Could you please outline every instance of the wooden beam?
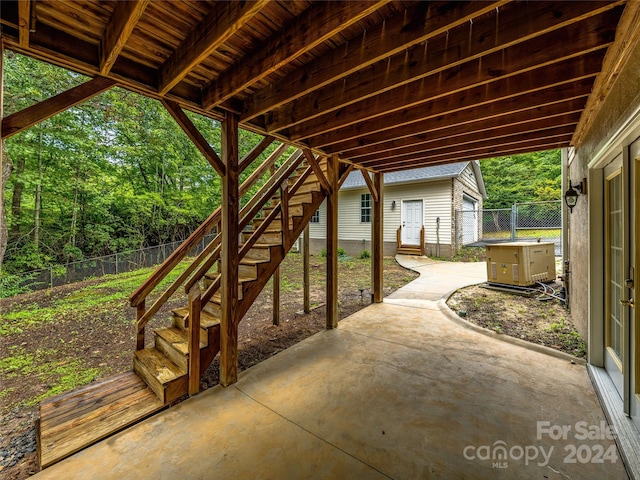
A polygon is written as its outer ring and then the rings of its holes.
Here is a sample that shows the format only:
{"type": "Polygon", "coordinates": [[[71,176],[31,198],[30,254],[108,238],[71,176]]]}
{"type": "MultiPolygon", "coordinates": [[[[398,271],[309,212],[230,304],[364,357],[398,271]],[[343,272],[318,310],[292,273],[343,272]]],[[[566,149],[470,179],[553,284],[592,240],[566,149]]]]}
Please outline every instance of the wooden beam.
{"type": "Polygon", "coordinates": [[[243,26],[247,22],[262,9],[268,0],[255,0],[251,1],[216,2],[211,4],[212,11],[190,32],[182,43],[163,64],[158,71],[158,91],[160,95],[165,95],[185,77],[194,68],[203,61],[214,51],[227,41],[233,35],[239,31],[243,26]]]}
{"type": "Polygon", "coordinates": [[[174,119],[183,130],[209,163],[216,171],[220,176],[224,176],[226,171],[225,165],[220,158],[197,128],[178,104],[170,100],[162,99],[161,102],[174,119]]]}
{"type": "Polygon", "coordinates": [[[19,43],[21,47],[25,48],[29,47],[30,40],[29,36],[31,27],[31,20],[32,0],[18,0],[18,27],[19,43]]]}
{"type": "Polygon", "coordinates": [[[222,211],[221,302],[220,359],[220,382],[224,387],[237,382],[238,366],[238,324],[239,320],[236,316],[239,301],[238,296],[239,266],[238,256],[239,246],[239,211],[240,203],[239,190],[238,143],[238,116],[227,112],[222,127],[222,142],[223,156],[226,167],[226,173],[222,179],[222,211]]]}
{"type": "Polygon", "coordinates": [[[278,326],[280,323],[280,267],[277,267],[272,277],[273,283],[272,313],[272,321],[273,325],[278,326]]]}
{"type": "Polygon", "coordinates": [[[303,153],[321,185],[322,188],[328,196],[331,192],[331,187],[320,166],[316,158],[311,150],[307,148],[302,148],[303,153]]]}
{"type": "Polygon", "coordinates": [[[490,118],[496,115],[487,112],[515,111],[548,104],[581,96],[590,91],[592,80],[598,69],[597,65],[579,65],[570,61],[545,70],[545,72],[531,71],[516,76],[498,80],[466,91],[464,95],[451,95],[378,117],[368,122],[363,121],[351,127],[340,128],[309,139],[308,143],[317,148],[340,143],[350,139],[407,125],[413,125],[415,133],[430,129],[422,127],[421,121],[431,119],[430,127],[443,126],[442,119],[446,117],[446,124],[453,124],[452,117],[465,117],[465,122],[478,120],[482,117],[490,118]],[[551,76],[552,72],[560,75],[551,76]]]}
{"type": "Polygon", "coordinates": [[[311,310],[310,305],[310,227],[308,223],[304,229],[303,238],[303,309],[304,313],[310,313],[311,310]]]}
{"type": "Polygon", "coordinates": [[[549,121],[548,125],[554,125],[554,120],[561,115],[580,113],[584,107],[589,91],[582,96],[571,99],[560,99],[543,106],[534,104],[528,108],[519,108],[513,105],[496,105],[506,110],[491,111],[489,116],[484,117],[481,113],[473,120],[459,123],[454,121],[436,124],[429,119],[394,129],[367,135],[328,147],[326,151],[332,153],[339,153],[348,159],[351,152],[363,146],[375,149],[379,147],[381,152],[396,149],[394,142],[406,140],[411,143],[419,143],[434,139],[454,137],[456,138],[477,132],[481,133],[486,129],[506,129],[540,119],[549,121]]]}
{"type": "Polygon", "coordinates": [[[619,74],[636,48],[640,39],[640,2],[634,1],[627,3],[619,22],[614,41],[608,50],[603,62],[602,69],[594,82],[593,89],[571,142],[572,146],[579,147],[596,120],[619,74]]]}
{"type": "Polygon", "coordinates": [[[387,4],[390,0],[356,0],[347,2],[321,2],[310,7],[269,38],[255,51],[251,52],[237,61],[206,88],[203,94],[203,108],[211,108],[266,77],[286,64],[294,60],[387,4]]]}
{"type": "Polygon", "coordinates": [[[520,143],[544,138],[548,138],[556,136],[571,136],[574,131],[574,124],[569,125],[554,127],[539,130],[527,131],[514,135],[495,137],[488,137],[481,140],[477,140],[468,145],[460,144],[455,144],[443,147],[437,147],[417,148],[405,153],[400,153],[396,151],[390,151],[381,153],[376,157],[372,155],[362,159],[360,159],[358,163],[366,168],[374,168],[381,158],[390,159],[399,162],[420,158],[425,156],[432,157],[445,155],[457,152],[473,152],[473,151],[499,145],[516,145],[520,143]]]}
{"type": "MultiPolygon", "coordinates": [[[[488,125],[481,123],[466,124],[473,126],[474,130],[465,128],[460,132],[454,127],[449,130],[442,130],[436,135],[422,134],[393,140],[372,146],[366,146],[349,151],[345,156],[350,160],[358,163],[376,159],[390,151],[394,155],[400,155],[420,150],[426,151],[432,148],[442,148],[455,145],[462,146],[471,144],[477,141],[512,136],[528,132],[572,125],[576,125],[580,117],[580,110],[567,113],[563,110],[556,114],[540,117],[523,116],[524,120],[514,122],[508,117],[488,125]]],[[[562,104],[557,104],[553,106],[562,106],[562,104]]]]}
{"type": "MultiPolygon", "coordinates": [[[[266,125],[267,131],[275,132],[329,113],[374,96],[378,103],[382,93],[396,90],[405,85],[418,80],[446,71],[442,76],[441,86],[449,86],[452,79],[466,79],[478,84],[482,79],[489,80],[523,69],[516,62],[521,61],[526,65],[540,64],[539,58],[562,57],[565,53],[556,50],[556,46],[565,43],[568,52],[575,52],[579,45],[566,44],[567,39],[578,40],[589,48],[599,42],[603,22],[600,14],[613,8],[611,2],[554,5],[550,10],[548,2],[531,2],[523,4],[511,4],[478,19],[469,27],[465,26],[451,30],[446,34],[430,40],[427,46],[419,45],[376,64],[367,69],[367,82],[362,82],[362,72],[341,79],[339,87],[334,84],[327,85],[313,93],[291,102],[268,114],[266,125]],[[452,69],[465,63],[469,64],[463,72],[452,69]],[[470,62],[481,57],[483,61],[478,65],[470,62]],[[544,46],[555,45],[550,49],[544,46]],[[478,75],[481,70],[485,76],[478,75]]],[[[424,85],[425,90],[431,90],[434,82],[424,85]]]]}
{"type": "Polygon", "coordinates": [[[374,187],[378,192],[378,198],[374,200],[373,207],[372,240],[371,244],[372,248],[372,295],[374,304],[383,302],[384,292],[383,276],[384,258],[384,194],[383,173],[375,173],[372,182],[374,187]]]}
{"type": "MultiPolygon", "coordinates": [[[[497,82],[504,82],[511,78],[532,72],[537,76],[542,76],[547,83],[554,81],[560,83],[568,74],[580,76],[584,68],[598,71],[607,45],[601,42],[599,17],[595,17],[558,31],[535,38],[524,44],[513,46],[424,78],[420,78],[398,88],[392,88],[371,98],[348,103],[349,107],[340,111],[340,116],[333,113],[322,114],[288,129],[288,137],[294,141],[357,124],[370,119],[434,101],[442,97],[454,95],[461,97],[471,89],[476,89],[497,82]],[[552,48],[548,47],[557,39],[559,43],[552,48]],[[584,22],[590,23],[588,29],[584,22]]],[[[361,82],[366,86],[370,82],[361,82]]],[[[511,85],[512,91],[517,85],[511,85]]]]}
{"type": "Polygon", "coordinates": [[[3,119],[2,135],[4,139],[8,138],[59,113],[83,102],[107,90],[115,85],[116,81],[103,77],[97,77],[84,83],[36,104],[26,108],[3,119]]]}
{"type": "Polygon", "coordinates": [[[351,164],[347,164],[346,168],[345,169],[339,177],[338,183],[338,187],[341,188],[344,183],[353,169],[355,168],[355,165],[351,164]]]}
{"type": "Polygon", "coordinates": [[[150,0],[125,0],[116,3],[110,20],[100,41],[99,52],[99,67],[101,75],[107,75],[113,66],[150,0]]]}
{"type": "Polygon", "coordinates": [[[248,166],[252,164],[255,160],[275,139],[274,137],[267,135],[240,161],[239,168],[240,172],[243,172],[248,166]]]}
{"type": "Polygon", "coordinates": [[[364,179],[369,191],[371,194],[373,198],[374,202],[378,201],[379,195],[379,193],[370,176],[369,172],[363,169],[360,169],[363,179],[364,179]]]}
{"type": "Polygon", "coordinates": [[[465,156],[474,155],[478,158],[487,158],[479,156],[496,149],[515,148],[525,145],[536,144],[541,142],[548,143],[552,139],[563,141],[572,136],[573,132],[572,127],[558,130],[550,130],[546,133],[542,133],[500,140],[496,139],[492,141],[482,142],[469,147],[465,147],[457,148],[453,147],[437,151],[419,152],[396,157],[391,155],[387,156],[382,156],[377,160],[368,162],[364,167],[376,170],[379,164],[385,162],[392,162],[397,165],[411,165],[412,162],[418,161],[424,158],[435,160],[465,156]]]}
{"type": "Polygon", "coordinates": [[[448,31],[456,26],[466,24],[475,17],[488,12],[507,2],[502,0],[492,2],[424,2],[411,9],[400,13],[342,46],[331,51],[288,75],[281,80],[264,88],[245,100],[242,116],[243,121],[254,118],[290,101],[300,97],[390,56],[448,31]]]}
{"type": "Polygon", "coordinates": [[[339,166],[338,157],[334,155],[328,158],[328,180],[331,186],[331,192],[327,197],[326,205],[327,219],[327,225],[326,248],[327,252],[326,263],[326,301],[327,305],[326,310],[326,328],[329,329],[337,328],[339,317],[338,300],[338,221],[338,172],[339,166]]]}
{"type": "Polygon", "coordinates": [[[477,151],[469,154],[463,153],[455,155],[451,155],[437,159],[429,157],[425,157],[407,162],[395,162],[392,158],[387,162],[382,162],[376,166],[376,170],[385,173],[442,164],[454,163],[471,160],[479,160],[517,154],[542,151],[566,147],[569,141],[569,137],[564,137],[564,139],[557,140],[551,139],[547,141],[546,140],[534,141],[526,144],[522,144],[515,147],[508,147],[502,148],[498,146],[482,151],[477,151]]]}

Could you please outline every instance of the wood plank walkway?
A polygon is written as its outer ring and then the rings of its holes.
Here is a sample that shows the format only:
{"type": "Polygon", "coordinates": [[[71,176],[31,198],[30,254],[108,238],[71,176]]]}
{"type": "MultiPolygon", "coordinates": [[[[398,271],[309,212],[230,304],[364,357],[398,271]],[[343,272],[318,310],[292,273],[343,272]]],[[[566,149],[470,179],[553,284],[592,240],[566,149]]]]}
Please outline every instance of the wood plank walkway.
{"type": "Polygon", "coordinates": [[[162,409],[164,405],[142,379],[132,371],[106,379],[43,401],[40,406],[40,416],[37,441],[40,467],[45,468],[78,451],[137,422],[162,409]]]}

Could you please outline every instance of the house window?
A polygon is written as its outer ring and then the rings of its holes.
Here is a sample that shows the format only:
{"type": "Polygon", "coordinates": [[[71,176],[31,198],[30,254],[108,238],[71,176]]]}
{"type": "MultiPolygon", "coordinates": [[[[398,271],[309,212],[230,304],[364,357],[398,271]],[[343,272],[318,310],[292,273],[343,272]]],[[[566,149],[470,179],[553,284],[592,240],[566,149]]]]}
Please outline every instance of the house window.
{"type": "Polygon", "coordinates": [[[360,219],[361,223],[371,223],[371,196],[369,193],[361,194],[361,208],[360,219]]]}
{"type": "Polygon", "coordinates": [[[311,218],[310,223],[320,223],[320,213],[317,209],[311,218]]]}

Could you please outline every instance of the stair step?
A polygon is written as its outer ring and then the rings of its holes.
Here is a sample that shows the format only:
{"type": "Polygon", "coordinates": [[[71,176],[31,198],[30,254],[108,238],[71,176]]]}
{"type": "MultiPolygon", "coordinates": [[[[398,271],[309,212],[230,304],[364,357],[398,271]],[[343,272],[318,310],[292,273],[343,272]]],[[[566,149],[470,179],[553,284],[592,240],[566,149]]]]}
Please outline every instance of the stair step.
{"type": "Polygon", "coordinates": [[[140,375],[163,403],[166,404],[176,400],[187,392],[188,382],[187,370],[177,365],[156,348],[152,347],[134,352],[134,371],[140,375]]]}
{"type": "MultiPolygon", "coordinates": [[[[202,328],[207,329],[220,324],[219,318],[213,314],[206,311],[201,311],[200,324],[202,328]]],[[[180,328],[185,329],[188,327],[184,323],[184,318],[188,315],[189,309],[188,307],[181,307],[171,311],[174,315],[174,325],[180,328]]]]}
{"type": "MultiPolygon", "coordinates": [[[[180,368],[188,370],[188,331],[175,327],[164,327],[155,330],[156,338],[156,348],[161,352],[180,368]]],[[[208,347],[208,334],[207,330],[200,328],[200,349],[208,347]]]]}
{"type": "MultiPolygon", "coordinates": [[[[255,281],[257,278],[254,274],[253,276],[249,275],[242,275],[242,273],[239,277],[238,289],[239,295],[239,299],[243,298],[242,297],[242,284],[255,281]]],[[[206,273],[204,279],[204,283],[206,288],[207,288],[222,274],[218,273],[206,273]]]]}
{"type": "MultiPolygon", "coordinates": [[[[276,244],[282,244],[282,233],[280,230],[268,231],[268,230],[260,236],[255,244],[267,244],[271,245],[276,244]]],[[[254,230],[247,230],[242,232],[242,241],[245,242],[254,234],[254,230]]]]}

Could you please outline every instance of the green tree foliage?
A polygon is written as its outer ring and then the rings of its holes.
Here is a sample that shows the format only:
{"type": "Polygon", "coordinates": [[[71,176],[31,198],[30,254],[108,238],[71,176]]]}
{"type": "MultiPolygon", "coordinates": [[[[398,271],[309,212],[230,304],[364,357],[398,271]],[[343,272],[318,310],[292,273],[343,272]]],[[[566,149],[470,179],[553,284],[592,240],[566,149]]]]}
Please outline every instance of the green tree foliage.
{"type": "MultiPolygon", "coordinates": [[[[7,272],[19,272],[65,262],[184,239],[220,204],[220,178],[159,102],[118,88],[114,88],[8,139],[6,148],[14,166],[6,186],[5,199],[9,237],[4,266],[7,272]]],[[[8,115],[86,81],[86,77],[7,51],[5,55],[5,111],[8,115]]],[[[220,153],[220,124],[214,120],[187,113],[216,152],[220,153]]],[[[240,154],[244,155],[260,141],[261,136],[240,130],[240,154]]],[[[274,149],[273,145],[243,173],[243,180],[274,149]]]]}
{"type": "Polygon", "coordinates": [[[481,167],[487,191],[488,199],[484,201],[484,208],[510,208],[513,203],[531,202],[557,200],[561,200],[561,155],[559,149],[540,152],[481,160],[481,167]]]}

